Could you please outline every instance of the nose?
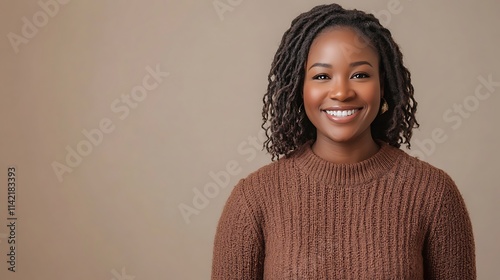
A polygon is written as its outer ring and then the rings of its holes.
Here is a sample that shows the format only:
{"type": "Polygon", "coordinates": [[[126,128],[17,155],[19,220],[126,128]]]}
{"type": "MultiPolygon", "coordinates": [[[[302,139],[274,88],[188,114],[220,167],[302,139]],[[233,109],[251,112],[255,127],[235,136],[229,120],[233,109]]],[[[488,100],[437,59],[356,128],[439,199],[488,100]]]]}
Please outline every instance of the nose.
{"type": "Polygon", "coordinates": [[[350,87],[349,80],[344,78],[340,78],[335,81],[330,89],[329,96],[329,98],[334,99],[340,101],[344,101],[349,99],[353,97],[354,95],[354,90],[350,87]]]}

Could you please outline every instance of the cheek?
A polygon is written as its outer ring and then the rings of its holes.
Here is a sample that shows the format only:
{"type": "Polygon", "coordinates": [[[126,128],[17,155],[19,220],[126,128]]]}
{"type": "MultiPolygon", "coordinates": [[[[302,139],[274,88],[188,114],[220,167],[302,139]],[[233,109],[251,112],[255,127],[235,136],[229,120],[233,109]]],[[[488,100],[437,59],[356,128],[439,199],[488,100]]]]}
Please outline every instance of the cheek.
{"type": "Polygon", "coordinates": [[[303,100],[305,113],[307,118],[315,125],[317,126],[315,113],[317,109],[321,104],[322,100],[321,95],[317,88],[312,87],[305,85],[304,84],[303,91],[303,100]]]}
{"type": "Polygon", "coordinates": [[[366,84],[363,89],[358,90],[358,95],[362,95],[362,97],[366,103],[371,105],[374,106],[378,106],[380,103],[381,95],[381,91],[380,86],[377,82],[373,84],[366,84]]]}
{"type": "Polygon", "coordinates": [[[379,113],[379,110],[381,102],[381,91],[379,86],[378,85],[374,85],[366,91],[366,93],[363,98],[364,98],[365,102],[371,107],[369,111],[369,118],[373,120],[372,121],[376,118],[379,113]]]}
{"type": "Polygon", "coordinates": [[[323,99],[323,95],[321,89],[320,89],[316,87],[308,86],[306,83],[304,86],[303,93],[304,107],[309,108],[314,108],[319,107],[323,99]]]}

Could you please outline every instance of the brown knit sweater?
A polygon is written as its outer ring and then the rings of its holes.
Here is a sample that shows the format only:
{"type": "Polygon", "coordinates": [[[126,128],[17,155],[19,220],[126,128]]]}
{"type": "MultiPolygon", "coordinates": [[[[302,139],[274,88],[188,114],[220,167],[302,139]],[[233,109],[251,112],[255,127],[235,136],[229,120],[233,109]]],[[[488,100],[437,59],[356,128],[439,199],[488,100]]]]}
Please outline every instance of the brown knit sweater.
{"type": "Polygon", "coordinates": [[[313,153],[309,142],[288,157],[263,167],[238,183],[233,190],[226,204],[219,222],[215,239],[211,279],[444,279],[459,280],[476,279],[475,250],[471,222],[463,199],[452,179],[443,171],[410,156],[398,149],[382,143],[379,152],[367,160],[353,164],[336,164],[323,160],[313,153]]]}

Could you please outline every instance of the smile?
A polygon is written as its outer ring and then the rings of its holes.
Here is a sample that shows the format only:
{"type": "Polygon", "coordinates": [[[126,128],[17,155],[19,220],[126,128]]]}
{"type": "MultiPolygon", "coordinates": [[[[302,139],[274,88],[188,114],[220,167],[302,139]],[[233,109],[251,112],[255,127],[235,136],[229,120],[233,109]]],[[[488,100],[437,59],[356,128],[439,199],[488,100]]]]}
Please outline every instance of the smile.
{"type": "Polygon", "coordinates": [[[337,117],[347,117],[352,115],[356,113],[360,109],[352,109],[350,110],[325,110],[326,113],[332,116],[337,117]]]}

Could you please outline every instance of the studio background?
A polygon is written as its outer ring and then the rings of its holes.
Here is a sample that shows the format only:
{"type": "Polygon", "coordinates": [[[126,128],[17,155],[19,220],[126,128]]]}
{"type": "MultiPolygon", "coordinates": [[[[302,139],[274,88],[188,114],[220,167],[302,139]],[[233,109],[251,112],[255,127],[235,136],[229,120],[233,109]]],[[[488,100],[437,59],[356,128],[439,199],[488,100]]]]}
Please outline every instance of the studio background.
{"type": "MultiPolygon", "coordinates": [[[[209,279],[215,229],[225,201],[238,180],[270,161],[270,156],[260,150],[263,138],[260,132],[262,100],[272,59],[282,35],[296,16],[325,1],[246,0],[126,1],[29,0],[25,1],[1,1],[0,6],[0,119],[0,279],[57,279],[209,279]],[[16,273],[8,271],[9,237],[7,202],[7,168],[16,167],[16,273]]],[[[418,107],[417,117],[421,125],[412,138],[413,154],[450,173],[464,197],[473,223],[476,244],[478,279],[498,279],[500,195],[498,177],[500,162],[500,133],[498,129],[500,98],[499,44],[500,2],[492,0],[473,1],[391,0],[363,1],[337,1],[346,8],[356,8],[375,13],[390,30],[401,47],[406,65],[411,71],[418,107]]]]}

